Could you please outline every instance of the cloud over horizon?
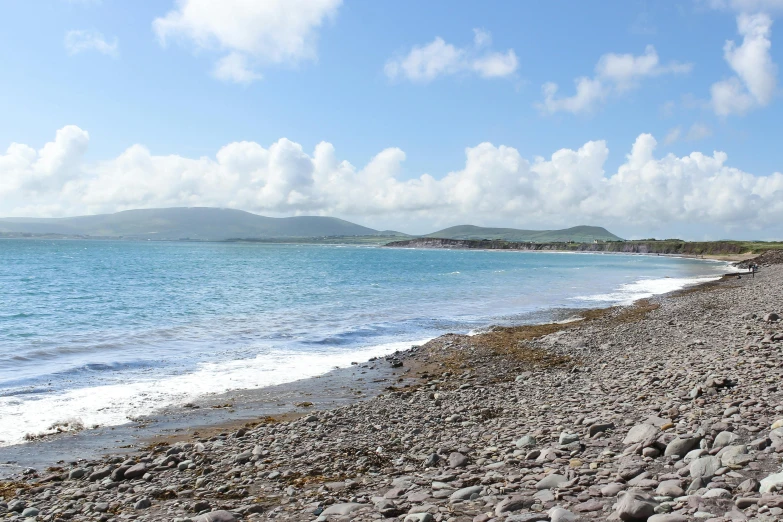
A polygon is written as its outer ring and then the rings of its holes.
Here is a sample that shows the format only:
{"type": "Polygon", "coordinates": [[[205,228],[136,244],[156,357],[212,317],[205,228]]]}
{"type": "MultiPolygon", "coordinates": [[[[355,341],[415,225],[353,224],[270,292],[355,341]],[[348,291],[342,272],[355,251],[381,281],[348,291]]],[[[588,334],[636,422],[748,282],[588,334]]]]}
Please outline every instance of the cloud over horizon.
{"type": "Polygon", "coordinates": [[[742,13],[737,16],[737,31],[744,39],[738,47],[733,40],[727,40],[724,46],[724,59],[736,75],[711,85],[711,104],[715,113],[719,116],[727,116],[732,114],[743,115],[752,109],[767,106],[773,99],[777,86],[777,66],[771,59],[771,37],[772,19],[765,13],[750,14],[742,13]]]}
{"type": "Polygon", "coordinates": [[[118,45],[118,40],[116,37],[109,43],[102,34],[94,31],[80,30],[70,30],[65,34],[64,44],[68,54],[73,55],[88,51],[93,51],[116,58],[119,56],[118,45]]]}
{"type": "Polygon", "coordinates": [[[693,65],[688,63],[672,62],[662,66],[654,46],[648,44],[643,55],[608,53],[601,56],[595,67],[595,76],[591,78],[584,76],[574,80],[576,91],[572,96],[558,97],[559,87],[555,82],[548,82],[542,85],[544,100],[535,104],[543,113],[569,112],[575,114],[592,112],[611,95],[618,95],[637,88],[643,78],[654,77],[667,74],[684,74],[691,71],[693,65]]]}
{"type": "Polygon", "coordinates": [[[726,153],[653,156],[658,142],[650,134],[639,135],[618,171],[606,175],[604,168],[610,151],[605,141],[589,141],[577,150],[562,148],[547,158],[524,159],[514,147],[485,142],[465,149],[465,167],[436,178],[426,173],[414,179],[400,179],[401,166],[407,155],[398,148],[385,148],[361,168],[337,157],[334,145],[321,141],[310,154],[299,144],[284,138],[267,147],[248,141],[227,144],[213,157],[190,158],[177,155],[156,155],[142,145],[133,145],[115,158],[91,164],[84,159],[91,138],[87,132],[72,124],[57,131],[55,139],[37,150],[28,145],[13,143],[0,158],[0,216],[54,216],[102,213],[135,208],[183,206],[220,206],[281,215],[302,214],[333,215],[387,224],[385,228],[463,222],[486,223],[502,221],[509,225],[594,223],[657,228],[701,224],[716,226],[718,230],[761,230],[778,225],[783,217],[783,173],[759,176],[728,166],[726,153]]]}
{"type": "Polygon", "coordinates": [[[427,45],[421,46],[414,45],[407,54],[388,60],[384,68],[385,73],[391,80],[406,79],[415,83],[427,83],[440,76],[459,74],[475,74],[482,78],[508,77],[516,72],[518,65],[518,60],[513,48],[503,53],[488,49],[492,42],[491,33],[477,27],[474,31],[473,45],[460,48],[445,42],[441,37],[437,37],[427,45]]]}

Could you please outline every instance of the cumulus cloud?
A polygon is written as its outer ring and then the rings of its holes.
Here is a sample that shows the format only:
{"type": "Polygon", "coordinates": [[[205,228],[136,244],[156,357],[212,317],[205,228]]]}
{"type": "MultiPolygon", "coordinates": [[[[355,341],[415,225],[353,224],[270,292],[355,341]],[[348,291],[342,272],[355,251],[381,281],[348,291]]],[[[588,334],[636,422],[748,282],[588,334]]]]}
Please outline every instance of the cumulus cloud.
{"type": "Polygon", "coordinates": [[[271,63],[295,64],[305,60],[314,60],[316,56],[317,29],[327,20],[335,16],[342,0],[267,0],[261,1],[227,0],[216,2],[209,0],[179,0],[176,9],[153,21],[153,28],[161,44],[165,46],[171,40],[177,40],[198,50],[218,51],[225,54],[217,63],[213,71],[214,76],[222,80],[243,83],[254,81],[262,77],[254,68],[271,63]]]}
{"type": "Polygon", "coordinates": [[[690,72],[693,66],[687,63],[671,62],[663,66],[653,45],[648,45],[642,55],[608,53],[600,57],[595,69],[595,77],[580,77],[575,80],[576,93],[572,96],[558,97],[559,87],[556,83],[548,82],[541,87],[545,99],[536,105],[545,113],[568,112],[575,114],[591,112],[610,95],[622,93],[638,87],[642,78],[671,74],[681,74],[690,72]]]}
{"type": "Polygon", "coordinates": [[[464,167],[437,178],[426,173],[414,179],[400,178],[406,154],[398,148],[383,149],[362,168],[338,158],[334,145],[323,141],[311,152],[285,138],[266,147],[254,142],[235,142],[222,147],[214,157],[191,158],[175,155],[158,155],[141,145],[133,145],[115,158],[96,163],[84,161],[90,135],[76,126],[60,128],[53,141],[38,149],[14,143],[0,157],[0,215],[68,215],[117,211],[121,209],[200,205],[238,208],[275,215],[308,214],[334,215],[388,226],[428,228],[439,223],[505,223],[510,225],[595,223],[653,227],[701,224],[705,226],[759,228],[778,226],[783,216],[783,173],[759,176],[728,166],[726,153],[654,156],[657,142],[650,134],[639,135],[622,165],[614,172],[604,172],[610,149],[604,141],[589,141],[577,150],[560,149],[547,158],[526,159],[513,147],[483,143],[466,149],[464,167]]]}
{"type": "Polygon", "coordinates": [[[761,13],[750,15],[742,12],[737,18],[738,33],[744,38],[739,46],[731,39],[724,44],[724,58],[736,75],[727,79],[714,83],[711,88],[711,103],[716,115],[725,116],[733,114],[743,115],[753,108],[766,106],[771,102],[776,90],[777,65],[773,63],[770,52],[771,48],[771,32],[772,20],[767,14],[761,13]]]}
{"type": "Polygon", "coordinates": [[[491,34],[483,29],[474,29],[473,45],[459,48],[438,37],[425,46],[414,46],[406,55],[390,59],[384,66],[385,73],[391,80],[406,79],[413,82],[424,83],[434,80],[438,76],[451,75],[459,73],[473,73],[483,78],[508,77],[517,70],[518,62],[515,52],[511,48],[504,53],[490,50],[491,34]]]}
{"type": "Polygon", "coordinates": [[[67,52],[71,55],[75,55],[87,51],[95,51],[115,58],[119,56],[118,47],[118,41],[116,37],[109,43],[101,33],[92,31],[82,30],[70,30],[65,34],[64,44],[67,52]]]}

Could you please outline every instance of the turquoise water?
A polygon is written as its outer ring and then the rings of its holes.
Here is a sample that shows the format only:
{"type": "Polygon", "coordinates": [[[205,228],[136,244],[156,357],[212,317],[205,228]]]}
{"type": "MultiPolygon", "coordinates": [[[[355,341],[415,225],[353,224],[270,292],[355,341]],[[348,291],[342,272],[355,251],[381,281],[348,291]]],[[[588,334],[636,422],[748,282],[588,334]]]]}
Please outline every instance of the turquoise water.
{"type": "Polygon", "coordinates": [[[110,425],[206,394],[266,386],[322,374],[331,368],[391,352],[447,332],[467,332],[493,324],[546,320],[549,309],[605,306],[671,290],[726,270],[724,264],[651,256],[397,249],[303,245],[105,241],[0,240],[0,445],[19,443],[26,433],[44,433],[57,423],[110,425]]]}

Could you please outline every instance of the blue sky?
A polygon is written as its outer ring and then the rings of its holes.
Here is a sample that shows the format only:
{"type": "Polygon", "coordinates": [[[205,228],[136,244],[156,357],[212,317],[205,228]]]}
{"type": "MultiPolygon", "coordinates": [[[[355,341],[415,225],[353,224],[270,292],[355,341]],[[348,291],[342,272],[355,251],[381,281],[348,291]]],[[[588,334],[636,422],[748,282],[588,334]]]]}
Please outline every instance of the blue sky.
{"type": "Polygon", "coordinates": [[[780,0],[646,1],[454,2],[300,0],[260,2],[247,13],[239,2],[78,0],[20,1],[4,1],[0,21],[0,215],[62,215],[111,211],[138,207],[203,204],[238,207],[268,215],[331,214],[382,228],[396,227],[417,232],[456,223],[519,226],[571,225],[586,222],[611,226],[627,235],[775,236],[780,217],[780,123],[783,118],[777,74],[781,56],[777,18],[783,10],[780,0]],[[645,173],[616,177],[639,136],[651,134],[657,142],[645,173]],[[679,161],[697,151],[712,159],[718,150],[728,158],[705,168],[663,160],[671,152],[679,161]],[[223,146],[246,141],[240,162],[216,157],[223,146]],[[333,147],[334,165],[320,168],[315,148],[323,141],[333,147]],[[579,155],[580,148],[601,141],[605,148],[586,155],[603,158],[599,166],[579,155]],[[567,99],[576,93],[575,80],[584,77],[592,90],[581,99],[567,99]],[[693,203],[712,196],[725,206],[718,212],[693,203]],[[47,142],[62,153],[56,167],[45,160],[47,142]],[[551,155],[568,150],[578,159],[555,166],[551,155]],[[34,158],[18,151],[2,153],[12,142],[36,151],[34,158]],[[636,211],[656,213],[656,206],[672,205],[673,211],[641,218],[636,211]],[[545,90],[549,82],[559,86],[547,105],[545,90]],[[234,180],[214,188],[214,176],[234,180]],[[621,209],[609,208],[616,198],[626,199],[621,209]],[[482,157],[472,166],[467,149],[482,157]],[[680,180],[682,168],[699,170],[680,180]],[[547,202],[553,190],[560,207],[547,202]],[[248,153],[259,163],[247,166],[248,153]],[[337,193],[356,192],[354,200],[337,193]],[[550,162],[536,166],[537,156],[550,162]]]}

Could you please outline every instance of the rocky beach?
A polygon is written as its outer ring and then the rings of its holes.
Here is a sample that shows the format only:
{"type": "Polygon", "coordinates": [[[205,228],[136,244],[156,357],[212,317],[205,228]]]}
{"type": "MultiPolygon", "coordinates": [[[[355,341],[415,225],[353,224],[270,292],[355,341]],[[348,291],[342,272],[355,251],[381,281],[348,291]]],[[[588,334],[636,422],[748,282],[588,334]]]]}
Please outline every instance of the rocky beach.
{"type": "Polygon", "coordinates": [[[761,255],[759,274],[735,276],[623,307],[583,312],[577,321],[530,326],[496,328],[474,336],[447,335],[393,356],[357,365],[357,370],[389,365],[405,373],[376,396],[334,409],[314,410],[295,418],[261,418],[242,427],[154,442],[143,451],[91,460],[55,463],[46,469],[29,469],[0,485],[0,517],[6,520],[175,521],[212,522],[276,520],[447,522],[600,521],[783,521],[783,352],[783,268],[777,255],[761,255]]]}

